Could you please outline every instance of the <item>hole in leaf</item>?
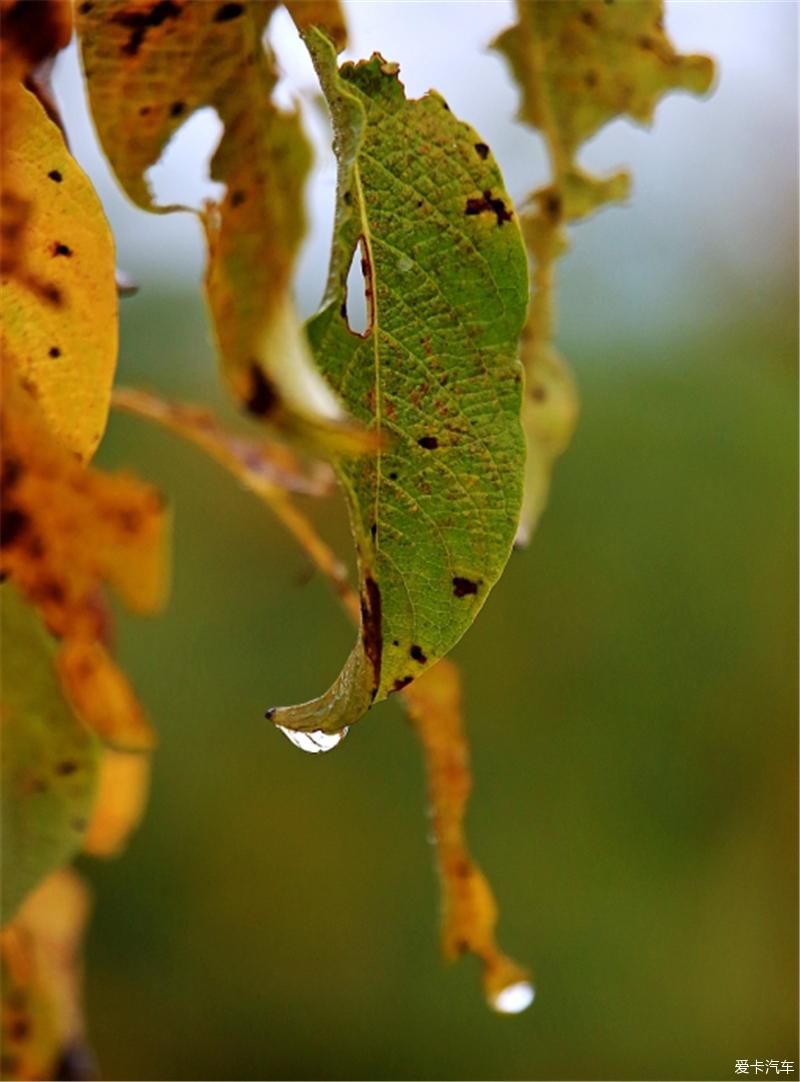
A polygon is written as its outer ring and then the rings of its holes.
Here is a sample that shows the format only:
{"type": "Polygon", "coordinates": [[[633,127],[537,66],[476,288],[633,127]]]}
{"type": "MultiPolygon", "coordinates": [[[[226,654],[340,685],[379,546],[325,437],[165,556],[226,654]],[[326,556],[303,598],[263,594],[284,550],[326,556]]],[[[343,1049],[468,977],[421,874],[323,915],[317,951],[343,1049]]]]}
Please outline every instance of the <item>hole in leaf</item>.
{"type": "Polygon", "coordinates": [[[221,200],[226,186],[210,179],[209,164],[223,131],[223,126],[215,109],[211,107],[205,107],[194,112],[174,134],[159,161],[147,171],[146,178],[159,205],[179,204],[200,207],[206,199],[221,200]]]}
{"type": "Polygon", "coordinates": [[[343,312],[349,331],[361,337],[367,337],[372,330],[371,291],[371,272],[367,249],[361,237],[354,250],[347,277],[343,312]]]}

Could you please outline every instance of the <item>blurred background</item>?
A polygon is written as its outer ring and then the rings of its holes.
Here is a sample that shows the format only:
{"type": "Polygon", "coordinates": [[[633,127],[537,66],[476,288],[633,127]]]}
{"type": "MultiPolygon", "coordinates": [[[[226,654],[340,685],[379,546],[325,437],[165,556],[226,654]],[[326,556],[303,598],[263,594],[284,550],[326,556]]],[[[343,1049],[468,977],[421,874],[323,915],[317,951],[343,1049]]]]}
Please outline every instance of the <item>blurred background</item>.
{"type": "MultiPolygon", "coordinates": [[[[589,144],[582,161],[601,172],[629,165],[635,178],[631,200],[580,225],[560,269],[560,345],[579,377],[583,412],[574,444],[557,469],[551,504],[529,550],[515,555],[477,623],[453,655],[463,666],[475,782],[468,823],[475,854],[496,887],[503,947],[533,968],[539,995],[520,1017],[496,1017],[485,1008],[473,959],[445,969],[438,956],[438,903],[420,753],[395,703],[378,707],[334,755],[303,756],[262,719],[266,705],[305,699],[325,688],[349,650],[352,633],[329,592],[267,510],[196,450],[131,418],[114,414],[98,460],[107,468],[129,466],[168,492],[174,509],[174,585],[165,615],[146,621],[119,616],[119,651],[161,733],[147,818],[121,859],[82,864],[96,895],[86,974],[90,1033],[108,1079],[726,1079],[738,1058],[797,1060],[797,760],[796,705],[797,9],[794,3],[667,3],[667,29],[681,51],[708,51],[719,64],[717,87],[707,101],[676,94],[661,102],[652,132],[617,121],[589,144]]],[[[190,215],[148,216],[125,202],[101,158],[87,117],[75,54],[60,59],[57,80],[74,149],[99,189],[117,238],[119,263],[141,286],[123,305],[119,381],[214,405],[243,432],[257,430],[234,414],[219,387],[198,285],[203,268],[199,229],[190,215]]],[[[494,149],[515,199],[544,181],[547,167],[536,135],[513,121],[518,99],[503,62],[485,47],[513,18],[511,3],[347,3],[353,59],[378,51],[398,62],[410,95],[434,85],[494,149]]],[[[287,16],[276,14],[270,35],[286,73],[281,100],[302,97],[319,156],[308,197],[310,231],[296,288],[303,313],[312,313],[322,292],[332,216],[335,172],[309,66],[287,16]]],[[[208,192],[207,161],[220,130],[213,113],[190,118],[152,174],[161,201],[199,202],[208,192]]],[[[339,551],[350,552],[344,513],[336,497],[310,511],[339,551]]]]}

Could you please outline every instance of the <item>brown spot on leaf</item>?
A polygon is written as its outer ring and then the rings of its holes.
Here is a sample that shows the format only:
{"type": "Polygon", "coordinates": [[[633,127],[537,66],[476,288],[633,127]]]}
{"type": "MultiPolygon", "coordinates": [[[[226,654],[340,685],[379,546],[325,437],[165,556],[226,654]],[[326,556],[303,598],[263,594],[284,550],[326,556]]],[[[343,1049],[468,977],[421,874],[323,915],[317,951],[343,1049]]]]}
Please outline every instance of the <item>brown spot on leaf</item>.
{"type": "Polygon", "coordinates": [[[492,196],[491,190],[484,190],[482,197],[472,197],[467,199],[464,213],[469,216],[474,216],[486,212],[490,212],[496,215],[498,227],[506,221],[511,221],[514,213],[508,210],[503,199],[492,196]]]}
{"type": "Polygon", "coordinates": [[[224,4],[218,8],[214,15],[214,22],[225,22],[237,18],[243,14],[244,8],[243,3],[234,2],[224,4]]]}
{"type": "Polygon", "coordinates": [[[544,209],[550,219],[554,221],[560,217],[562,209],[562,200],[560,195],[551,192],[546,197],[544,201],[544,209]]]}
{"type": "Polygon", "coordinates": [[[60,307],[63,302],[63,295],[60,289],[52,283],[40,285],[37,291],[44,300],[56,307],[60,307]]]}
{"type": "Polygon", "coordinates": [[[383,645],[382,632],[381,594],[378,585],[371,575],[365,577],[364,590],[361,596],[361,629],[362,641],[365,653],[372,667],[374,678],[373,698],[380,684],[383,645]]]}
{"type": "Polygon", "coordinates": [[[48,172],[48,177],[52,180],[57,183],[62,183],[63,177],[60,171],[56,169],[54,169],[48,172]]]}
{"type": "Polygon", "coordinates": [[[409,651],[411,658],[423,665],[428,660],[422,649],[419,645],[413,644],[409,651]]]}
{"type": "Polygon", "coordinates": [[[61,256],[69,258],[73,254],[72,250],[69,246],[59,242],[54,242],[52,246],[52,254],[54,257],[61,256]]]}
{"type": "Polygon", "coordinates": [[[438,448],[439,444],[437,437],[433,436],[424,436],[417,441],[419,446],[428,450],[433,450],[438,448]]]}
{"type": "Polygon", "coordinates": [[[250,368],[250,391],[244,404],[246,409],[252,414],[259,417],[265,417],[274,410],[279,401],[279,396],[274,386],[257,363],[253,362],[250,368]]]}
{"type": "Polygon", "coordinates": [[[16,508],[4,508],[0,514],[0,547],[6,547],[14,544],[29,526],[29,518],[24,512],[16,508]]]}
{"type": "Polygon", "coordinates": [[[236,189],[231,194],[231,205],[234,209],[240,206],[246,201],[246,193],[240,189],[236,189]]]}
{"type": "Polygon", "coordinates": [[[2,472],[2,486],[6,491],[15,485],[19,480],[23,474],[24,470],[21,460],[15,457],[6,457],[3,463],[2,472]]]}
{"type": "Polygon", "coordinates": [[[13,1042],[18,1043],[24,1040],[28,1035],[30,1031],[30,1023],[27,1017],[18,1017],[13,1020],[8,1027],[8,1033],[9,1039],[13,1042]]]}
{"type": "Polygon", "coordinates": [[[75,773],[78,769],[78,764],[72,760],[63,760],[56,764],[55,773],[60,776],[67,776],[75,773]]]}
{"type": "Polygon", "coordinates": [[[115,11],[111,16],[111,21],[130,29],[131,34],[128,40],[122,47],[122,52],[129,56],[136,56],[150,28],[161,26],[168,18],[177,19],[182,13],[181,7],[172,0],[159,0],[155,5],[147,11],[115,11]]]}
{"type": "Polygon", "coordinates": [[[57,346],[52,346],[48,351],[48,355],[52,358],[57,358],[61,356],[61,349],[57,346]]]}
{"type": "Polygon", "coordinates": [[[453,591],[454,595],[458,598],[477,594],[478,587],[477,583],[464,577],[456,576],[452,578],[453,591]]]}
{"type": "Polygon", "coordinates": [[[474,149],[482,160],[486,160],[488,156],[489,152],[489,148],[487,144],[481,142],[474,144],[474,149]]]}
{"type": "Polygon", "coordinates": [[[395,693],[400,691],[414,681],[412,675],[407,675],[403,677],[396,679],[393,684],[390,693],[395,693]]]}
{"type": "Polygon", "coordinates": [[[180,101],[174,101],[170,107],[170,116],[174,118],[180,116],[184,112],[186,107],[184,102],[180,101]]]}

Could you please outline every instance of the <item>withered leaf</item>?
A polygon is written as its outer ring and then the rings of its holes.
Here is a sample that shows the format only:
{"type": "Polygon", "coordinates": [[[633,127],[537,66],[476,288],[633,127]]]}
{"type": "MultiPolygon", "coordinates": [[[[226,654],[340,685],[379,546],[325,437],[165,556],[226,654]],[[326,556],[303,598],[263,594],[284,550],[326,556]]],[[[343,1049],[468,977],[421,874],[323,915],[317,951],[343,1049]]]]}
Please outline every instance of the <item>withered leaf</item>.
{"type": "MultiPolygon", "coordinates": [[[[346,420],[340,403],[317,373],[295,311],[290,287],[297,251],[306,227],[301,194],[311,161],[298,110],[283,111],[271,99],[278,76],[274,58],[262,38],[275,4],[270,2],[239,4],[132,1],[122,6],[112,0],[98,0],[77,17],[92,112],[103,147],[123,187],[134,201],[149,210],[170,210],[153,206],[145,177],[146,170],[158,160],[171,134],[199,107],[213,106],[225,128],[211,165],[211,177],[227,186],[221,203],[208,202],[201,216],[208,242],[206,287],[222,368],[237,400],[252,416],[328,448],[353,452],[370,446],[370,440],[346,420]]],[[[343,34],[339,5],[316,3],[292,6],[301,21],[319,17],[343,34]]]]}
{"type": "Polygon", "coordinates": [[[471,785],[468,747],[462,719],[460,673],[450,661],[442,660],[403,692],[410,720],[422,745],[427,767],[429,799],[443,901],[441,938],[443,954],[448,961],[453,961],[466,951],[477,955],[483,963],[483,987],[488,1004],[502,1013],[516,1013],[529,1005],[533,998],[533,988],[527,971],[498,948],[494,932],[498,914],[493,892],[485,876],[475,863],[467,846],[464,830],[464,818],[471,785]]]}
{"type": "Polygon", "coordinates": [[[527,542],[547,502],[552,465],[569,443],[577,420],[578,404],[573,377],[554,345],[554,264],[567,246],[564,225],[588,215],[605,203],[626,198],[631,180],[625,171],[603,178],[585,172],[575,158],[582,144],[610,121],[624,114],[641,123],[650,123],[659,98],[669,90],[682,89],[695,93],[707,92],[713,77],[713,64],[707,57],[678,55],[663,30],[663,0],[637,0],[612,5],[599,0],[521,0],[517,5],[518,23],[499,36],[494,46],[507,58],[521,90],[520,119],[537,129],[545,141],[552,169],[552,182],[534,192],[520,217],[530,256],[533,293],[520,350],[528,381],[522,414],[528,448],[524,503],[516,542],[527,542]]]}
{"type": "Polygon", "coordinates": [[[3,509],[0,569],[41,612],[48,626],[62,641],[58,662],[71,699],[86,721],[105,738],[122,746],[149,747],[153,742],[152,732],[124,675],[117,669],[106,647],[108,617],[101,589],[103,582],[113,586],[127,605],[138,612],[150,612],[162,602],[166,584],[165,540],[167,516],[159,493],[130,476],[105,474],[83,465],[47,430],[36,402],[6,373],[2,410],[3,433],[2,458],[3,509]]]}

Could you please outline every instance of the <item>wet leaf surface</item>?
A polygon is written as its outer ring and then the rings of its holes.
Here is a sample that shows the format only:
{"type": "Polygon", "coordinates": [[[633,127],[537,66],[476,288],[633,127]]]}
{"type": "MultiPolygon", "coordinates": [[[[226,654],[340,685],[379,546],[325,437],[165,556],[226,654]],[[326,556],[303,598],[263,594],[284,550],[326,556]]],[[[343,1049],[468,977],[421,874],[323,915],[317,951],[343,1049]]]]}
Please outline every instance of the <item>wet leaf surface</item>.
{"type": "Polygon", "coordinates": [[[379,57],[338,70],[334,49],[321,33],[310,31],[306,38],[333,116],[339,171],[334,242],[329,282],[321,310],[308,327],[318,364],[355,418],[380,435],[385,446],[377,455],[341,461],[337,469],[348,500],[358,556],[362,616],[359,638],[339,678],[324,696],[302,706],[269,711],[276,723],[292,729],[333,733],[357,720],[373,704],[406,686],[452,647],[470,625],[507,561],[519,514],[524,445],[520,426],[521,374],[515,354],[527,298],[527,277],[520,233],[497,166],[474,131],[453,116],[440,96],[432,92],[419,101],[407,101],[395,66],[379,57]],[[369,328],[359,335],[348,326],[346,280],[355,253],[363,262],[369,328]]]}

